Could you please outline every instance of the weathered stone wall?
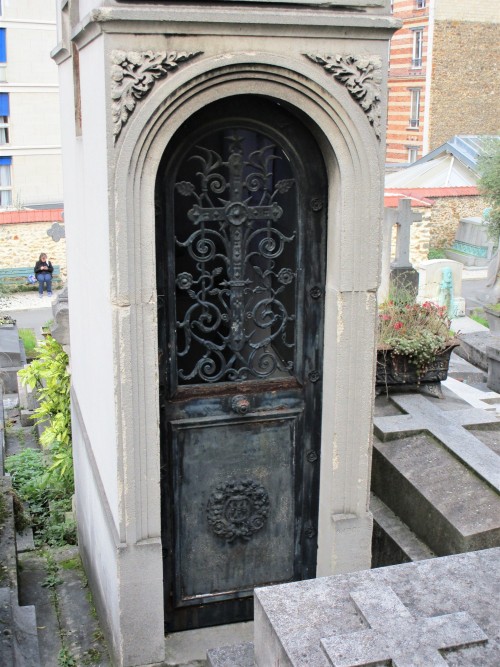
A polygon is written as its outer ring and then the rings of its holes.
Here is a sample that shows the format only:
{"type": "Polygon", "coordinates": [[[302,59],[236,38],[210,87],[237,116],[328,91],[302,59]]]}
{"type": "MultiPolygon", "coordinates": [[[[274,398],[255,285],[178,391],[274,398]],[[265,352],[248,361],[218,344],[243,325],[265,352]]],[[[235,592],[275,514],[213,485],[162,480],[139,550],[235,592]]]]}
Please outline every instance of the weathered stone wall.
{"type": "Polygon", "coordinates": [[[410,251],[410,262],[416,267],[422,261],[427,259],[432,231],[432,209],[426,208],[421,208],[416,210],[422,214],[422,221],[412,223],[411,228],[410,251]]]}
{"type": "Polygon", "coordinates": [[[432,224],[431,224],[429,241],[430,247],[434,248],[449,247],[453,243],[460,219],[466,217],[481,217],[484,210],[487,206],[487,202],[483,197],[473,196],[467,196],[465,197],[450,197],[435,199],[431,212],[432,224]]]}
{"type": "Polygon", "coordinates": [[[53,222],[37,222],[35,223],[18,223],[0,224],[0,268],[34,267],[35,263],[42,252],[46,253],[52,264],[60,266],[62,277],[66,277],[66,244],[64,238],[55,243],[47,233],[53,222]]]}
{"type": "Polygon", "coordinates": [[[430,106],[430,124],[429,131],[430,151],[446,142],[452,135],[467,134],[500,134],[500,69],[496,64],[500,62],[499,23],[493,23],[466,21],[436,21],[434,31],[433,66],[430,106]]]}

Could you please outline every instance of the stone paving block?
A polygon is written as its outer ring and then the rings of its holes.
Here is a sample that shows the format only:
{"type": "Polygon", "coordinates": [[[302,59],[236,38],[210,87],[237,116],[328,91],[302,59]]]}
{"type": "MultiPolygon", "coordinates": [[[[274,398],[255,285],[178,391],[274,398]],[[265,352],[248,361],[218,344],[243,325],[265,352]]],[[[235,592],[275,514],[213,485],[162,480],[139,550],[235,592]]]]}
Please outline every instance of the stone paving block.
{"type": "Polygon", "coordinates": [[[243,644],[232,646],[228,646],[210,650],[207,654],[207,661],[208,667],[254,667],[254,650],[253,643],[249,642],[243,644]]]}

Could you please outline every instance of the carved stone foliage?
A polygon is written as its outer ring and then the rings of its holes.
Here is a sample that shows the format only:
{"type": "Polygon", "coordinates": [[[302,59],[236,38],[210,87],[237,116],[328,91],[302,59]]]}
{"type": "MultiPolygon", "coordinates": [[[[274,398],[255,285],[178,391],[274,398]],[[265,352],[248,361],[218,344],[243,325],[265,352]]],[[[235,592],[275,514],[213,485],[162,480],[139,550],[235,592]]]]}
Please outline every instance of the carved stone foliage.
{"type": "Polygon", "coordinates": [[[320,65],[338,81],[344,85],[352,96],[362,107],[375,131],[377,138],[380,139],[381,131],[381,108],[380,110],[382,73],[380,57],[371,59],[350,55],[328,55],[323,57],[319,55],[303,54],[310,59],[320,65]]]}
{"type": "Polygon", "coordinates": [[[180,64],[188,61],[203,53],[200,51],[191,53],[174,51],[168,52],[162,51],[158,52],[148,51],[142,52],[115,50],[111,54],[111,75],[112,114],[114,127],[113,131],[115,142],[123,127],[134,110],[138,101],[147,95],[157,80],[167,77],[169,73],[174,72],[180,64]]]}
{"type": "Polygon", "coordinates": [[[217,486],[210,496],[207,506],[207,518],[209,525],[214,533],[228,542],[232,542],[236,539],[247,541],[264,526],[269,510],[269,497],[263,486],[251,479],[243,479],[241,480],[232,480],[217,486]]]}

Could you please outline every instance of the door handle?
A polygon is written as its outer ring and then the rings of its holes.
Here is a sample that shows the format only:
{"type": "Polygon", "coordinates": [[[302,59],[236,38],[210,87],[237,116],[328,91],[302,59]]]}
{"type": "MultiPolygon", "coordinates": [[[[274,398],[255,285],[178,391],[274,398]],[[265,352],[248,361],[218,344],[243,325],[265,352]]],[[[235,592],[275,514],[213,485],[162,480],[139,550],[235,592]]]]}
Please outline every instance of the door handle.
{"type": "Polygon", "coordinates": [[[243,415],[247,413],[250,407],[250,402],[248,398],[244,396],[239,395],[233,397],[231,402],[231,406],[232,410],[238,414],[243,415]]]}

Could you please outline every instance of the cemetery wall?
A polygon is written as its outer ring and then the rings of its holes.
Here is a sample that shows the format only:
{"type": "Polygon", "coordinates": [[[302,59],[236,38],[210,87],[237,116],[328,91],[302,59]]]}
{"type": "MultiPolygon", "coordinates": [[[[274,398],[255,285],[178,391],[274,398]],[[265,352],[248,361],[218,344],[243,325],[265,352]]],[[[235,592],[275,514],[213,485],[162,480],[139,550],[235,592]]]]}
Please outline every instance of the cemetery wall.
{"type": "Polygon", "coordinates": [[[4,224],[0,223],[0,268],[8,268],[33,267],[41,252],[46,252],[51,262],[60,266],[62,276],[66,277],[66,246],[65,239],[55,242],[46,234],[54,222],[10,223],[4,224]]]}
{"type": "MultiPolygon", "coordinates": [[[[498,37],[498,23],[479,22],[475,21],[436,21],[434,31],[433,66],[433,76],[430,100],[429,150],[432,150],[446,142],[452,135],[469,134],[495,134],[499,133],[500,99],[498,92],[500,88],[500,68],[494,66],[500,61],[500,41],[498,37]]],[[[491,3],[497,8],[498,3],[491,3]]]]}
{"type": "Polygon", "coordinates": [[[460,219],[464,217],[481,217],[484,210],[487,206],[486,198],[475,196],[466,196],[462,197],[457,197],[435,198],[431,213],[430,235],[429,239],[430,247],[434,248],[449,247],[453,243],[460,219]]]}

